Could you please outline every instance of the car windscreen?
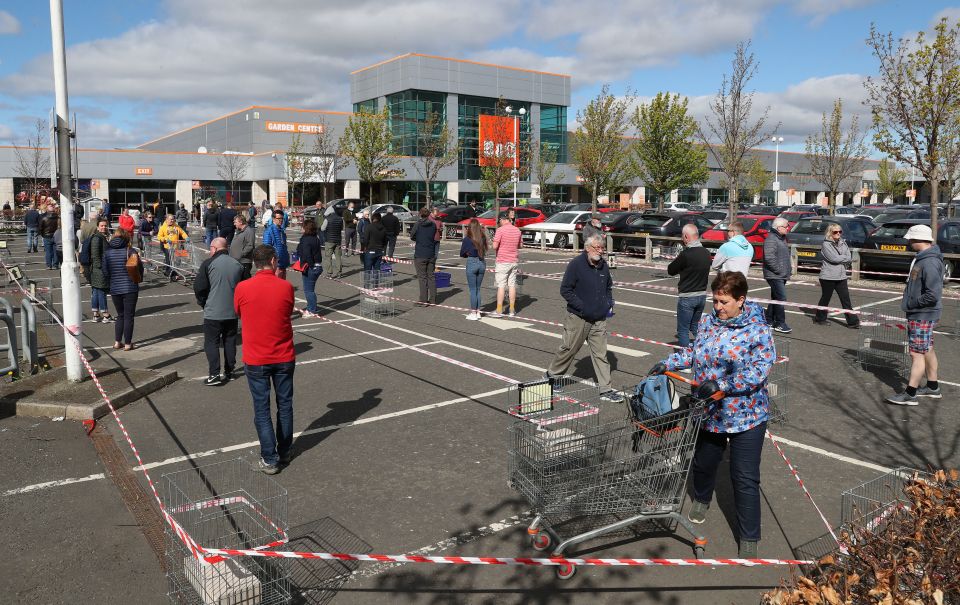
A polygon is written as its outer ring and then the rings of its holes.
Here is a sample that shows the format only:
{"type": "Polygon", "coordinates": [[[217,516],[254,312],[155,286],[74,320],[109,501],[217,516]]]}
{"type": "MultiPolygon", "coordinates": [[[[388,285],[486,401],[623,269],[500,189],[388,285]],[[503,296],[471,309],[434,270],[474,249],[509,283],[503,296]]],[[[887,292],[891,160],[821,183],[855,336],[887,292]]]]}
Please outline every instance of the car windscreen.
{"type": "Polygon", "coordinates": [[[804,234],[823,234],[829,225],[835,223],[832,221],[828,221],[820,219],[802,219],[797,222],[791,232],[791,233],[804,234]]]}
{"type": "Polygon", "coordinates": [[[497,210],[492,209],[479,215],[477,218],[481,218],[488,219],[496,218],[497,214],[497,210]]]}
{"type": "MultiPolygon", "coordinates": [[[[756,224],[758,219],[746,218],[739,218],[737,219],[743,227],[745,233],[749,232],[753,229],[756,224]]],[[[729,221],[723,220],[715,225],[713,228],[719,230],[726,231],[729,227],[729,221]]]]}
{"type": "Polygon", "coordinates": [[[883,225],[872,234],[872,237],[903,238],[910,227],[914,225],[910,224],[893,223],[889,223],[883,225]]]}
{"type": "Polygon", "coordinates": [[[564,211],[566,212],[561,212],[552,216],[545,221],[545,223],[557,223],[568,224],[574,222],[577,217],[580,216],[581,212],[568,212],[564,211]]]}
{"type": "Polygon", "coordinates": [[[892,221],[899,219],[907,218],[907,213],[901,212],[884,212],[886,213],[881,213],[874,216],[874,220],[879,224],[892,221]]]}
{"type": "Polygon", "coordinates": [[[805,212],[783,212],[780,216],[789,221],[795,221],[805,216],[809,216],[809,213],[805,212]]]}
{"type": "Polygon", "coordinates": [[[613,212],[609,213],[604,213],[601,218],[601,224],[608,225],[614,223],[619,219],[623,217],[627,213],[619,212],[613,212]]]}
{"type": "Polygon", "coordinates": [[[629,221],[629,226],[641,229],[659,229],[669,221],[671,217],[642,215],[629,221]]]}

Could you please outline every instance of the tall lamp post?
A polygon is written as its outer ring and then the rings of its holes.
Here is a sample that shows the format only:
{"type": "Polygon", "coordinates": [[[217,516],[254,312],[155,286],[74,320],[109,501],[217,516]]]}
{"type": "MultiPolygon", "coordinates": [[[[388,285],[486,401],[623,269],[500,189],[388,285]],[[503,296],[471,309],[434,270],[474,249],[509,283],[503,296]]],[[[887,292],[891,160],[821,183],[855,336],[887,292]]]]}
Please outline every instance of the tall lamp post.
{"type": "Polygon", "coordinates": [[[773,184],[773,189],[775,193],[775,205],[779,205],[779,193],[780,189],[779,174],[779,144],[783,142],[784,138],[781,136],[773,136],[771,141],[775,143],[775,178],[773,184]]]}
{"type": "Polygon", "coordinates": [[[514,145],[512,179],[513,181],[513,206],[517,207],[517,189],[519,177],[519,121],[526,112],[526,108],[520,107],[517,111],[518,116],[513,116],[514,110],[511,106],[507,106],[504,111],[514,117],[514,145]]]}

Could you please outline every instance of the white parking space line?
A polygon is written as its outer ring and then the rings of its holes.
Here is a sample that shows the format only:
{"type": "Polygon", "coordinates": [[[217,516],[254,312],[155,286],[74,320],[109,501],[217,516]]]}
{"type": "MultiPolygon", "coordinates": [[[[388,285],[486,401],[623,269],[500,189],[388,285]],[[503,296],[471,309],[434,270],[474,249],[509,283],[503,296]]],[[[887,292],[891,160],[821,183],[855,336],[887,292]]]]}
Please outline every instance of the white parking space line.
{"type": "MultiPolygon", "coordinates": [[[[333,361],[358,357],[406,349],[410,346],[423,347],[442,343],[445,341],[435,340],[431,340],[426,342],[403,346],[397,346],[353,353],[344,354],[321,358],[298,361],[294,362],[296,366],[310,365],[316,363],[333,361]]],[[[204,375],[187,379],[194,381],[200,381],[204,380],[208,377],[204,375]]]]}

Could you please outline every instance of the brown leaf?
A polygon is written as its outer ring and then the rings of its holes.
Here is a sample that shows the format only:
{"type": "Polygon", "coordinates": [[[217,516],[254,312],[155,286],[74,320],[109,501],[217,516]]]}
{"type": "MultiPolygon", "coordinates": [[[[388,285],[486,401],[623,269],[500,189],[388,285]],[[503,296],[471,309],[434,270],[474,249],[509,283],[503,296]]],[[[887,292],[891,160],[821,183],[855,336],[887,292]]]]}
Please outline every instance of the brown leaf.
{"type": "Polygon", "coordinates": [[[821,589],[821,594],[826,600],[829,605],[842,605],[842,602],[839,597],[836,591],[830,586],[826,586],[821,589]]]}
{"type": "MultiPolygon", "coordinates": [[[[942,590],[938,589],[933,592],[932,597],[936,605],[943,605],[943,599],[944,595],[942,590]]],[[[954,481],[956,481],[956,470],[951,471],[952,475],[954,481]]]]}

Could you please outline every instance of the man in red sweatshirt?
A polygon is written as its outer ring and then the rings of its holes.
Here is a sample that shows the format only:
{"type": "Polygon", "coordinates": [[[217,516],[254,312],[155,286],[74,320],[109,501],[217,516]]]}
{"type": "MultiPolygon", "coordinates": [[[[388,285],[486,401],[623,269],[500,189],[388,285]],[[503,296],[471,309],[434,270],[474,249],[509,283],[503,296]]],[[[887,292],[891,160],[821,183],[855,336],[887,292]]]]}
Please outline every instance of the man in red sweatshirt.
{"type": "Polygon", "coordinates": [[[260,469],[267,474],[275,474],[290,462],[293,437],[293,380],[295,361],[292,326],[290,318],[294,307],[294,288],[287,280],[276,277],[277,259],[273,246],[259,245],[253,251],[254,276],[238,284],[234,296],[234,307],[243,327],[242,352],[248,386],[252,396],[255,415],[254,421],[261,447],[260,469]],[[273,425],[270,405],[271,379],[276,392],[277,410],[277,426],[273,425]]]}

